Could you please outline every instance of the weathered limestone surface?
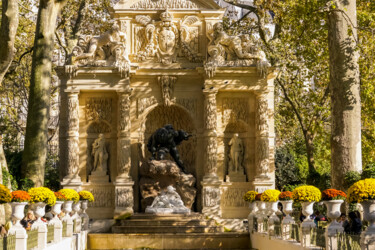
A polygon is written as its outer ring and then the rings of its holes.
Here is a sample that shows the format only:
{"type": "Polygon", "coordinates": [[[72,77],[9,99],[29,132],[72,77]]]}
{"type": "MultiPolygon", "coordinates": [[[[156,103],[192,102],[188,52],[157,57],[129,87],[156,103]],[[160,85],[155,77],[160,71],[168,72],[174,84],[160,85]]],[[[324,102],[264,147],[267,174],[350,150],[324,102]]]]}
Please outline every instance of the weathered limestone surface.
{"type": "Polygon", "coordinates": [[[104,219],[125,217],[135,212],[142,212],[164,188],[170,185],[174,186],[187,207],[193,211],[217,218],[234,219],[247,218],[248,210],[242,199],[244,192],[253,188],[259,191],[274,187],[274,85],[273,80],[275,75],[250,35],[229,36],[222,28],[221,22],[224,12],[213,0],[181,0],[167,1],[133,0],[118,2],[113,8],[114,25],[107,32],[82,37],[71,57],[71,62],[58,70],[61,81],[61,99],[62,111],[60,115],[60,143],[63,185],[92,191],[96,198],[87,211],[90,217],[104,219]],[[193,136],[179,146],[178,150],[188,175],[183,174],[170,162],[148,162],[150,155],[146,145],[153,132],[169,123],[177,130],[182,129],[193,136]],[[103,134],[105,151],[108,156],[106,170],[101,172],[101,177],[95,177],[95,158],[92,153],[94,142],[103,134]],[[238,139],[235,144],[232,140],[236,134],[238,139]]]}

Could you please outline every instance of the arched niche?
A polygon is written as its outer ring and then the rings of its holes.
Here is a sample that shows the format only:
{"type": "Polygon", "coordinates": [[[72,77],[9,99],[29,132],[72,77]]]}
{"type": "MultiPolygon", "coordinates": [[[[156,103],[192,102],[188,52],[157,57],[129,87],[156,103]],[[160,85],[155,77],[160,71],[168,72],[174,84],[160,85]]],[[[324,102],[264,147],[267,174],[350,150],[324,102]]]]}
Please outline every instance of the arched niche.
{"type": "MultiPolygon", "coordinates": [[[[187,110],[177,105],[166,106],[162,105],[158,105],[148,113],[145,119],[144,124],[144,145],[147,145],[149,137],[158,129],[168,124],[172,124],[175,130],[179,130],[181,129],[193,135],[188,141],[184,141],[178,146],[178,150],[180,154],[182,160],[188,172],[196,176],[196,171],[195,167],[196,163],[196,130],[193,119],[187,110]]],[[[147,160],[151,156],[148,151],[146,146],[144,146],[144,154],[147,160]]]]}

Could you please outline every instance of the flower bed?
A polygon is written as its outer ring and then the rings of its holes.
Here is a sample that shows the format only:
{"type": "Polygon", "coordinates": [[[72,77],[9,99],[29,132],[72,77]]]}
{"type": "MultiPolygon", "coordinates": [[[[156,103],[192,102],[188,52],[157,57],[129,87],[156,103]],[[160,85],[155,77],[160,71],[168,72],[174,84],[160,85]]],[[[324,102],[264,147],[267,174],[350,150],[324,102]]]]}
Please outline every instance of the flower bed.
{"type": "Polygon", "coordinates": [[[293,190],[293,200],[297,202],[319,202],[321,198],[321,193],[319,189],[313,186],[305,185],[307,186],[300,186],[293,190]]]}
{"type": "Polygon", "coordinates": [[[28,192],[30,196],[31,197],[30,202],[33,203],[43,202],[50,206],[53,206],[56,202],[56,198],[54,194],[49,188],[41,187],[37,187],[35,188],[31,188],[28,192]]]}
{"type": "Polygon", "coordinates": [[[1,184],[0,185],[0,204],[11,202],[12,197],[10,192],[9,189],[5,186],[1,184]]]}
{"type": "Polygon", "coordinates": [[[244,195],[243,199],[248,202],[254,202],[257,194],[259,193],[255,191],[249,191],[244,195]]]}
{"type": "Polygon", "coordinates": [[[28,192],[19,190],[20,191],[13,191],[11,194],[12,197],[11,202],[28,202],[32,199],[31,198],[28,192]]]}
{"type": "Polygon", "coordinates": [[[289,191],[283,191],[285,192],[281,192],[279,196],[279,200],[282,201],[293,200],[293,193],[289,191]]]}
{"type": "Polygon", "coordinates": [[[76,193],[78,192],[72,189],[62,189],[57,192],[59,192],[65,196],[67,201],[74,201],[75,203],[79,201],[80,197],[78,193],[76,193]]]}
{"type": "Polygon", "coordinates": [[[322,192],[322,200],[326,201],[333,200],[345,200],[347,196],[346,195],[343,191],[334,189],[327,189],[322,192]]]}
{"type": "Polygon", "coordinates": [[[94,197],[92,193],[88,191],[81,191],[78,193],[80,197],[80,200],[86,200],[90,202],[93,202],[94,201],[94,197]]]}
{"type": "Polygon", "coordinates": [[[270,202],[275,202],[279,200],[280,191],[274,189],[271,189],[264,191],[261,196],[261,200],[263,201],[270,202]]]}
{"type": "Polygon", "coordinates": [[[359,203],[368,200],[375,200],[375,179],[364,179],[366,180],[361,180],[355,183],[349,188],[348,193],[348,201],[351,203],[359,203]]]}

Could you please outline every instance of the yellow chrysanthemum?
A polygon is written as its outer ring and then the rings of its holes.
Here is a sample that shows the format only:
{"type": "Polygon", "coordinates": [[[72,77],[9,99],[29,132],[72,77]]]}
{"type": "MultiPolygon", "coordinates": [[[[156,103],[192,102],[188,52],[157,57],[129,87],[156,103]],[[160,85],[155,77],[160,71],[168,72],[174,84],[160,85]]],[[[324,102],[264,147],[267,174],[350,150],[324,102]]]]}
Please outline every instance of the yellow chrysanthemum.
{"type": "Polygon", "coordinates": [[[278,190],[272,189],[271,189],[264,191],[262,194],[261,199],[262,201],[271,202],[275,202],[279,200],[279,196],[281,192],[278,190]]]}
{"type": "Polygon", "coordinates": [[[361,180],[355,183],[349,188],[348,193],[348,201],[351,203],[359,203],[367,200],[371,200],[375,199],[375,179],[371,178],[369,179],[361,180]]]}
{"type": "Polygon", "coordinates": [[[62,189],[57,192],[59,192],[63,194],[66,198],[67,201],[74,201],[74,203],[77,203],[79,201],[80,197],[77,191],[76,191],[72,189],[62,189]]]}
{"type": "Polygon", "coordinates": [[[34,203],[43,202],[50,206],[53,206],[56,202],[56,198],[53,191],[52,192],[49,188],[43,187],[38,187],[34,188],[31,188],[28,192],[31,198],[30,201],[30,203],[34,203]]]}
{"type": "Polygon", "coordinates": [[[319,202],[321,199],[321,193],[319,189],[313,186],[307,186],[309,185],[305,186],[300,186],[293,190],[293,200],[299,202],[319,202]]]}
{"type": "Polygon", "coordinates": [[[88,191],[81,191],[78,193],[80,197],[80,200],[89,200],[87,201],[92,202],[94,201],[94,197],[92,193],[88,191]]]}
{"type": "Polygon", "coordinates": [[[5,186],[1,184],[0,185],[0,204],[12,202],[11,201],[12,198],[10,190],[5,186]]]}
{"type": "Polygon", "coordinates": [[[255,200],[255,196],[259,193],[255,191],[249,191],[243,196],[245,197],[243,197],[245,201],[250,202],[256,201],[255,200]]]}

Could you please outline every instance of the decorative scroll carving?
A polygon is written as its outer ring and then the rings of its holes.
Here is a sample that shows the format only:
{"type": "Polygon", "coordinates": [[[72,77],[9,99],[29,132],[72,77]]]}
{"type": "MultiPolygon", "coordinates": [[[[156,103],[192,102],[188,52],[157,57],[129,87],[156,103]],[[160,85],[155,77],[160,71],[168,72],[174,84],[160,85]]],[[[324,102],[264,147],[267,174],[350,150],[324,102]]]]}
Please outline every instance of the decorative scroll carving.
{"type": "Polygon", "coordinates": [[[68,101],[68,119],[69,131],[73,131],[78,132],[79,126],[79,107],[78,94],[69,94],[68,101]]]}
{"type": "Polygon", "coordinates": [[[109,123],[110,124],[112,124],[112,98],[99,98],[93,97],[95,98],[88,98],[86,102],[85,111],[86,115],[86,119],[88,122],[93,121],[98,121],[103,120],[109,123]]]}
{"type": "MultiPolygon", "coordinates": [[[[126,44],[126,34],[120,30],[119,24],[115,23],[110,30],[99,36],[81,35],[78,40],[77,46],[74,47],[70,56],[70,64],[77,66],[113,66],[118,68],[122,76],[127,77],[130,69],[130,62],[125,44],[126,44]]],[[[123,26],[127,23],[121,23],[121,30],[127,29],[123,26]]],[[[67,67],[67,71],[72,71],[71,67],[67,67]]]]}
{"type": "Polygon", "coordinates": [[[205,92],[206,96],[205,101],[205,128],[209,130],[215,130],[217,126],[217,108],[216,97],[216,93],[215,91],[213,92],[205,92]]]}
{"type": "Polygon", "coordinates": [[[122,94],[120,95],[119,110],[120,114],[118,115],[120,116],[119,121],[119,130],[122,131],[129,131],[130,129],[130,107],[131,103],[130,102],[130,98],[129,94],[122,94]]]}
{"type": "Polygon", "coordinates": [[[217,205],[220,205],[220,190],[219,188],[209,187],[204,187],[203,190],[203,199],[204,207],[213,207],[217,205]]]}
{"type": "Polygon", "coordinates": [[[150,107],[158,103],[156,98],[152,96],[153,97],[139,98],[137,101],[137,118],[141,115],[142,115],[145,110],[150,107]]]}
{"type": "Polygon", "coordinates": [[[133,195],[133,191],[131,187],[129,188],[116,188],[116,207],[133,207],[134,201],[133,195]]]}
{"type": "Polygon", "coordinates": [[[89,205],[90,207],[94,207],[107,208],[114,207],[114,198],[115,192],[113,187],[104,186],[99,186],[101,187],[91,187],[85,188],[93,194],[95,198],[95,202],[90,202],[89,205]]]}
{"type": "Polygon", "coordinates": [[[186,108],[190,113],[193,116],[191,117],[196,117],[197,115],[197,99],[177,99],[177,103],[182,106],[186,108]]]}
{"type": "Polygon", "coordinates": [[[266,178],[268,177],[269,167],[269,140],[266,136],[261,138],[257,138],[256,143],[257,145],[256,150],[256,164],[258,171],[258,176],[262,178],[266,178]]]}
{"type": "Polygon", "coordinates": [[[217,138],[215,137],[210,137],[207,139],[206,152],[206,173],[216,175],[217,171],[217,138]]]}
{"type": "Polygon", "coordinates": [[[79,150],[78,137],[70,137],[68,143],[68,171],[67,171],[69,175],[78,175],[79,167],[79,150]]]}
{"type": "Polygon", "coordinates": [[[256,124],[257,132],[260,133],[268,133],[269,128],[268,121],[269,117],[268,116],[268,102],[267,97],[262,95],[258,98],[257,99],[257,107],[256,120],[256,124]]]}
{"type": "Polygon", "coordinates": [[[235,122],[236,121],[241,120],[248,123],[249,111],[248,98],[226,98],[222,100],[222,121],[224,125],[226,125],[231,122],[235,122]]]}
{"type": "Polygon", "coordinates": [[[256,44],[252,41],[251,37],[247,34],[236,36],[229,36],[224,30],[223,25],[220,21],[219,23],[214,24],[211,32],[207,33],[210,40],[208,48],[208,53],[210,57],[205,65],[206,72],[209,77],[213,77],[215,73],[217,66],[238,67],[250,66],[258,64],[258,68],[262,71],[266,71],[265,67],[269,66],[264,55],[256,44]]]}
{"type": "Polygon", "coordinates": [[[186,16],[182,21],[178,22],[173,20],[173,16],[168,10],[160,14],[161,21],[155,21],[149,16],[142,15],[136,16],[136,22],[143,26],[143,28],[137,27],[135,29],[136,35],[137,61],[144,61],[152,58],[157,57],[157,61],[165,65],[169,65],[176,62],[179,51],[192,62],[199,62],[203,60],[198,56],[199,42],[199,30],[194,25],[199,22],[199,18],[195,16],[186,16]]]}
{"type": "Polygon", "coordinates": [[[170,106],[171,105],[175,102],[175,98],[173,99],[172,99],[174,88],[174,84],[176,83],[177,79],[177,77],[169,76],[160,76],[159,78],[158,76],[158,81],[161,88],[162,96],[163,100],[163,104],[166,106],[170,106]]]}
{"type": "Polygon", "coordinates": [[[143,0],[131,6],[132,9],[159,9],[196,9],[200,8],[200,6],[193,2],[189,0],[176,0],[172,1],[168,0],[143,0]]]}
{"type": "Polygon", "coordinates": [[[129,176],[130,166],[131,165],[130,160],[130,139],[119,139],[118,142],[118,157],[117,155],[118,163],[118,174],[121,175],[125,175],[125,177],[128,177],[129,176]]]}
{"type": "Polygon", "coordinates": [[[243,200],[243,196],[248,190],[249,189],[233,188],[227,188],[229,189],[225,189],[221,198],[221,203],[223,207],[246,207],[249,205],[243,200]]]}

